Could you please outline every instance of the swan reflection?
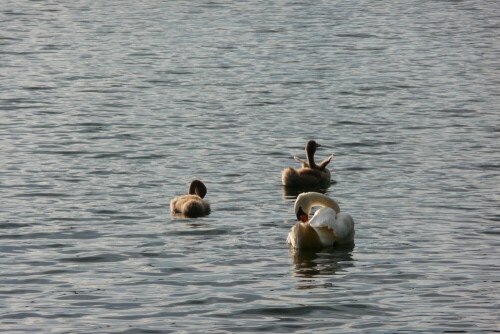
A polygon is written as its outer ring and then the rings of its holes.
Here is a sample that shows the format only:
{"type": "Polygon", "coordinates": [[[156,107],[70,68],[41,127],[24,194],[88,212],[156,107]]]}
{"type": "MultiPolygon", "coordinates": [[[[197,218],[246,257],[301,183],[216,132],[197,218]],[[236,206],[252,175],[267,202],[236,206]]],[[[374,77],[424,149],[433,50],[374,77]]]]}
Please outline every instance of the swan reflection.
{"type": "MultiPolygon", "coordinates": [[[[338,272],[354,266],[353,262],[352,251],[355,245],[353,245],[341,248],[328,248],[321,250],[302,250],[291,248],[289,250],[290,255],[293,266],[292,276],[302,278],[301,283],[297,288],[302,289],[320,287],[314,284],[315,282],[314,278],[317,276],[329,276],[337,274],[338,272]]],[[[322,284],[319,286],[323,287],[326,285],[322,284]]]]}

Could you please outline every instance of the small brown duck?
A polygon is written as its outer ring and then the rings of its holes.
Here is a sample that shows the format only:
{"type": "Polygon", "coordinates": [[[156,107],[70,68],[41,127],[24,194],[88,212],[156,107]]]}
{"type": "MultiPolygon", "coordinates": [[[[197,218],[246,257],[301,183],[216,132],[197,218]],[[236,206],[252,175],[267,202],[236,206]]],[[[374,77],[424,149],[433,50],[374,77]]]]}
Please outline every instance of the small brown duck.
{"type": "Polygon", "coordinates": [[[331,176],[330,172],[326,167],[333,157],[333,155],[330,156],[317,165],[314,160],[314,156],[316,149],[322,146],[318,144],[313,140],[309,140],[305,148],[307,158],[307,162],[294,155],[295,160],[301,163],[302,167],[303,168],[297,169],[290,167],[283,170],[281,175],[282,179],[282,184],[287,187],[299,188],[312,187],[310,188],[319,187],[328,187],[330,184],[331,176]]]}
{"type": "Polygon", "coordinates": [[[170,209],[172,214],[179,214],[185,217],[191,218],[202,217],[208,215],[211,211],[209,203],[203,199],[207,193],[207,189],[203,182],[197,179],[196,179],[191,182],[188,194],[177,197],[171,200],[170,205],[170,209]]]}

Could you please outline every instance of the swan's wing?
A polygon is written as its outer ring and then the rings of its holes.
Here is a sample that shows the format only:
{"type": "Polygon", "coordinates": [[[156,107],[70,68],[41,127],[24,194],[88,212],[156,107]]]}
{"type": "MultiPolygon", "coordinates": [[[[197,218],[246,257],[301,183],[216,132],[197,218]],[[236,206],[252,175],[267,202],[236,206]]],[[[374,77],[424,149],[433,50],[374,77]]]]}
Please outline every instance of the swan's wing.
{"type": "Polygon", "coordinates": [[[312,219],[310,219],[309,224],[314,227],[326,227],[330,229],[334,230],[334,226],[336,219],[337,213],[332,208],[326,207],[324,207],[315,212],[315,213],[312,219]]]}
{"type": "Polygon", "coordinates": [[[317,211],[313,217],[309,222],[311,226],[318,228],[319,227],[325,227],[333,231],[334,236],[336,241],[341,242],[352,241],[354,234],[354,223],[352,218],[349,214],[342,212],[337,213],[332,209],[328,207],[324,207],[317,211]]]}
{"type": "Polygon", "coordinates": [[[332,208],[327,207],[323,207],[316,212],[313,217],[309,222],[309,223],[313,228],[316,232],[320,240],[322,245],[326,247],[330,247],[334,245],[335,239],[335,235],[333,227],[335,221],[336,213],[332,208]]]}
{"type": "Polygon", "coordinates": [[[318,169],[323,170],[326,168],[326,167],[330,162],[334,155],[333,154],[331,155],[321,162],[321,163],[317,165],[318,169]]]}
{"type": "Polygon", "coordinates": [[[337,215],[336,228],[335,226],[334,232],[339,239],[344,240],[352,240],[354,237],[354,222],[352,217],[348,214],[343,212],[339,212],[337,215]]]}
{"type": "Polygon", "coordinates": [[[302,168],[309,168],[309,166],[308,162],[305,161],[297,156],[293,156],[294,160],[300,163],[301,163],[302,168]]]}

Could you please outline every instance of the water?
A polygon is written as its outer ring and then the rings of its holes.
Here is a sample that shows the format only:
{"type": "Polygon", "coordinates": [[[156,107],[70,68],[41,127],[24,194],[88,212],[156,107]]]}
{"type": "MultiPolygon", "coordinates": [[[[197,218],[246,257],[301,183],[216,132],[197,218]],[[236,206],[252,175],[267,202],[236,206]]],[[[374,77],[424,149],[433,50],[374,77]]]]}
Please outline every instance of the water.
{"type": "Polygon", "coordinates": [[[272,332],[303,333],[499,331],[499,181],[498,110],[500,90],[499,1],[361,1],[357,2],[243,1],[19,1],[0,2],[0,108],[1,112],[0,211],[0,329],[13,333],[43,332],[62,333],[272,332]],[[280,186],[280,170],[295,165],[292,155],[304,156],[303,147],[311,137],[324,145],[317,154],[319,160],[334,152],[335,156],[330,166],[335,183],[327,191],[356,221],[356,246],[352,249],[294,253],[284,242],[294,222],[293,201],[280,186]],[[185,192],[195,176],[205,181],[213,212],[209,217],[189,220],[173,219],[167,209],[170,199],[185,192]]]}

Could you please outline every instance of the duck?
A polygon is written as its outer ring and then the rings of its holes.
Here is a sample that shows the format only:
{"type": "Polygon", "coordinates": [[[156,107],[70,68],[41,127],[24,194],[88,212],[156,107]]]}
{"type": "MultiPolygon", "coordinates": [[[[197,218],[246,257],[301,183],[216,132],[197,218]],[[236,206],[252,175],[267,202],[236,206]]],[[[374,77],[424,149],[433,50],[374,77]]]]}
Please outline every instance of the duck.
{"type": "Polygon", "coordinates": [[[334,155],[331,155],[324,160],[320,164],[316,164],[314,160],[314,155],[317,149],[321,146],[314,140],[309,140],[305,147],[307,162],[294,155],[294,159],[301,164],[301,168],[297,169],[292,167],[289,167],[283,170],[281,175],[282,183],[285,187],[300,188],[310,187],[313,188],[324,188],[329,186],[331,182],[331,173],[326,167],[330,162],[334,155]]]}
{"type": "Polygon", "coordinates": [[[294,205],[294,210],[298,221],[292,228],[287,237],[287,243],[292,247],[296,249],[315,249],[328,247],[332,247],[353,245],[354,241],[354,222],[352,217],[347,213],[341,212],[338,203],[334,200],[326,195],[315,192],[306,192],[298,195],[294,205]],[[322,206],[315,213],[311,219],[309,219],[311,209],[315,206],[322,206]]]}
{"type": "Polygon", "coordinates": [[[170,203],[170,209],[172,214],[179,214],[185,217],[189,218],[193,218],[202,217],[210,214],[211,210],[209,203],[203,199],[207,193],[207,189],[205,185],[201,180],[195,179],[190,184],[188,194],[182,195],[171,200],[170,203]]]}

